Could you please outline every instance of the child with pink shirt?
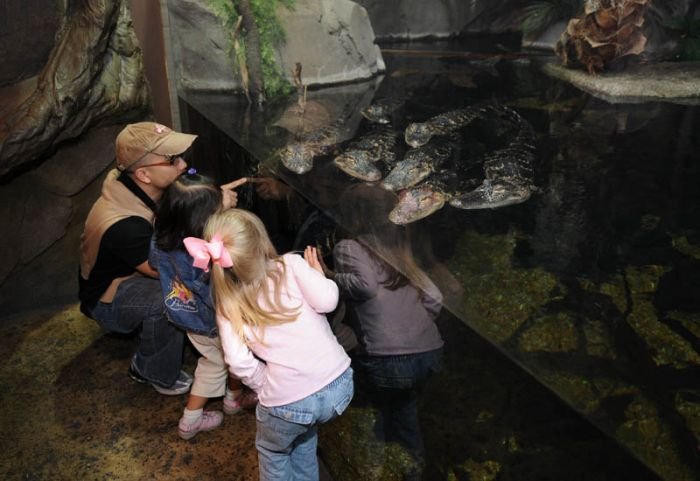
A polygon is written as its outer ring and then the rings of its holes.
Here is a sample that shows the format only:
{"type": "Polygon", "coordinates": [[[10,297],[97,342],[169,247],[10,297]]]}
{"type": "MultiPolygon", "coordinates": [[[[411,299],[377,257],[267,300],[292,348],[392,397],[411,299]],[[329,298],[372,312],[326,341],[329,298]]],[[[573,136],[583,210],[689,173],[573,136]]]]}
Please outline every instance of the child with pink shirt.
{"type": "Polygon", "coordinates": [[[317,443],[317,426],[334,418],[345,410],[353,395],[352,371],[349,358],[334,336],[325,315],[337,306],[339,293],[335,283],[324,276],[315,248],[307,247],[302,258],[299,254],[277,254],[260,219],[252,213],[238,209],[231,209],[212,216],[205,227],[205,239],[192,257],[211,260],[211,285],[217,312],[217,321],[225,359],[231,371],[258,394],[256,443],[261,480],[319,479],[316,451],[317,443]]]}

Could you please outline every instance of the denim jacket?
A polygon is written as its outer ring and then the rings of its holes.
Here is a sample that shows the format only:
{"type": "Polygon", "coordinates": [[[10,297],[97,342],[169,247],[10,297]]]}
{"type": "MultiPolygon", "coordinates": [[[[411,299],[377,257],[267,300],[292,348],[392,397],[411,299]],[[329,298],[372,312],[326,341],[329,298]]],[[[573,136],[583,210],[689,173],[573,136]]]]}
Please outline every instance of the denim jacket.
{"type": "Polygon", "coordinates": [[[167,252],[158,248],[152,238],[150,250],[149,262],[158,272],[168,318],[172,323],[185,330],[198,334],[214,337],[218,335],[214,306],[210,294],[209,283],[209,275],[202,270],[192,266],[193,259],[185,250],[177,249],[167,252]]]}

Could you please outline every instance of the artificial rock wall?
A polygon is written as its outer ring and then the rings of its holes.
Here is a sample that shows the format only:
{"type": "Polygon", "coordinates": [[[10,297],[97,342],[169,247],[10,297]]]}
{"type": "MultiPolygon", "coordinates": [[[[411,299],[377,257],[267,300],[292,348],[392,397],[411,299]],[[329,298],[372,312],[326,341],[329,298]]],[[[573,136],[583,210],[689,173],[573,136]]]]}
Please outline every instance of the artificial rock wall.
{"type": "Polygon", "coordinates": [[[465,33],[500,33],[519,30],[522,18],[522,8],[531,2],[524,0],[355,0],[367,10],[376,36],[381,40],[406,40],[428,38],[443,38],[465,33]]]}
{"type": "MultiPolygon", "coordinates": [[[[278,7],[278,15],[287,39],[277,47],[277,60],[284,75],[291,83],[293,69],[297,62],[302,63],[302,82],[309,86],[342,83],[368,79],[385,70],[383,59],[375,40],[373,29],[365,9],[350,0],[295,0],[293,8],[278,7]]],[[[177,70],[175,78],[179,88],[187,90],[242,91],[238,67],[233,63],[231,33],[222,26],[222,22],[205,2],[193,0],[167,0],[170,17],[172,53],[177,70]]]]}
{"type": "Polygon", "coordinates": [[[9,1],[0,4],[1,39],[3,68],[0,80],[0,182],[0,218],[5,226],[0,241],[0,302],[6,315],[15,307],[37,307],[37,302],[75,299],[78,238],[87,209],[97,194],[87,188],[114,160],[114,137],[126,121],[148,116],[150,111],[150,93],[144,74],[142,53],[134,32],[127,0],[88,0],[77,2],[51,0],[9,1]]]}

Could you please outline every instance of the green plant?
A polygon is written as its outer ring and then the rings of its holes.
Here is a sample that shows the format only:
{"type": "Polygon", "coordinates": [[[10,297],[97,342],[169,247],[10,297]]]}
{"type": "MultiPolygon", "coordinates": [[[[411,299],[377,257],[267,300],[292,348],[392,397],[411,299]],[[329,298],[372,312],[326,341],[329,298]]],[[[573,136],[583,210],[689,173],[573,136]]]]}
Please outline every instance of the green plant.
{"type": "MultiPolygon", "coordinates": [[[[261,48],[260,52],[265,93],[268,98],[273,98],[279,95],[288,94],[293,91],[293,86],[286,80],[275,59],[276,46],[285,40],[284,30],[277,16],[277,6],[281,4],[287,8],[293,8],[295,0],[249,0],[260,35],[261,48]]],[[[239,17],[237,9],[237,0],[206,0],[214,12],[222,21],[224,27],[232,33],[231,42],[232,57],[243,73],[246,69],[245,61],[246,57],[245,51],[246,47],[245,33],[234,43],[234,35],[239,35],[235,31],[239,17]]]]}
{"type": "Polygon", "coordinates": [[[525,7],[524,12],[524,17],[522,25],[522,30],[525,35],[534,35],[540,33],[552,24],[558,21],[572,18],[579,14],[583,6],[584,0],[540,0],[532,3],[525,7]]]}

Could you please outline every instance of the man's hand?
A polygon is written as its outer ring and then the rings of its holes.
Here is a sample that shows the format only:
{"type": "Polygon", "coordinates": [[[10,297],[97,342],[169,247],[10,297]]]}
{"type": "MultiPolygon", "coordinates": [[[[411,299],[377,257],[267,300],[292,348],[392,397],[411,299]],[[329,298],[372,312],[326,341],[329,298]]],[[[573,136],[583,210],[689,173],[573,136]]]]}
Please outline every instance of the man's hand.
{"type": "Polygon", "coordinates": [[[272,177],[256,177],[249,180],[257,185],[255,187],[256,193],[259,197],[266,200],[283,200],[292,190],[289,186],[278,180],[272,177]]]}
{"type": "Polygon", "coordinates": [[[223,209],[235,208],[237,205],[237,194],[234,190],[248,181],[249,180],[245,177],[239,179],[229,183],[220,186],[222,191],[223,199],[222,198],[223,209]]]}

